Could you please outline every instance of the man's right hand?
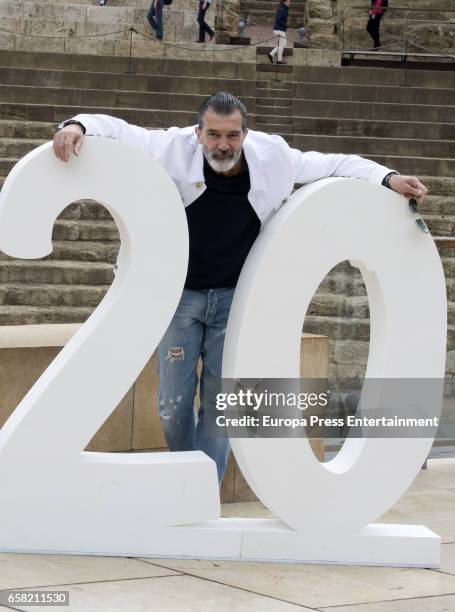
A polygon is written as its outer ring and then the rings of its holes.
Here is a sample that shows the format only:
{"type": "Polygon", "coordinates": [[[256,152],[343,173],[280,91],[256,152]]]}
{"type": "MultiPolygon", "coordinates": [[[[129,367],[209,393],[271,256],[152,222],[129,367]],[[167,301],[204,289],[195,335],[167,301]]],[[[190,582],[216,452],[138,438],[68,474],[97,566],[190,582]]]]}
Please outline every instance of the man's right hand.
{"type": "Polygon", "coordinates": [[[82,129],[79,125],[71,124],[58,131],[54,136],[53,145],[55,155],[61,160],[67,162],[72,152],[76,156],[78,156],[84,140],[84,134],[82,129]]]}

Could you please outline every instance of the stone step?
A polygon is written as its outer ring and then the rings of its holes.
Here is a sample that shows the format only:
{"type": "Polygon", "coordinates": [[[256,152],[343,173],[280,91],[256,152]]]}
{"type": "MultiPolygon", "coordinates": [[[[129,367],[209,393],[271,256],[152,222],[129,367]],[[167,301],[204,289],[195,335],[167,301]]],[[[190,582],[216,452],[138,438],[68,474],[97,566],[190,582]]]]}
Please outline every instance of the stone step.
{"type": "MultiPolygon", "coordinates": [[[[370,324],[369,320],[365,318],[345,317],[324,316],[306,315],[303,328],[304,332],[322,334],[328,336],[329,340],[358,340],[365,341],[369,340],[370,332],[370,324]]],[[[447,336],[447,347],[450,351],[455,348],[455,325],[448,325],[447,336]]]]}
{"type": "MultiPolygon", "coordinates": [[[[442,236],[455,236],[455,216],[451,215],[443,215],[425,214],[424,217],[427,224],[430,230],[433,235],[442,236]]],[[[455,268],[451,267],[450,271],[451,276],[455,272],[455,268]]],[[[452,261],[450,265],[452,265],[452,261]]]]}
{"type": "Polygon", "coordinates": [[[446,255],[441,255],[441,259],[443,264],[444,271],[446,276],[446,278],[454,278],[455,276],[455,254],[450,255],[452,256],[446,255]]]}
{"type": "Polygon", "coordinates": [[[346,136],[362,136],[378,138],[413,138],[443,140],[455,140],[455,123],[440,123],[401,121],[380,120],[376,119],[342,118],[294,116],[294,132],[299,133],[346,136]]]}
{"type": "MultiPolygon", "coordinates": [[[[314,296],[310,304],[306,316],[352,317],[360,319],[368,319],[370,315],[369,311],[368,296],[350,296],[328,293],[317,292],[314,296]]],[[[447,275],[449,270],[452,276],[455,268],[455,258],[451,258],[444,258],[443,263],[447,275]]],[[[448,323],[455,326],[455,302],[448,302],[448,323]]]]}
{"type": "Polygon", "coordinates": [[[294,103],[294,115],[301,116],[312,116],[342,118],[354,118],[378,120],[392,120],[418,122],[454,123],[455,113],[455,106],[440,105],[400,104],[376,102],[368,102],[303,99],[296,99],[294,103]]]}
{"type": "Polygon", "coordinates": [[[53,122],[57,124],[80,113],[98,113],[116,116],[136,125],[145,125],[157,128],[167,128],[171,126],[184,127],[190,125],[194,125],[196,120],[195,111],[172,111],[156,109],[150,109],[74,106],[70,105],[55,105],[24,103],[8,103],[0,102],[0,119],[6,119],[53,122]]]}
{"type": "Polygon", "coordinates": [[[30,122],[18,120],[0,120],[0,138],[21,138],[26,139],[49,140],[53,138],[55,131],[55,123],[37,122],[30,122]]]}
{"type": "Polygon", "coordinates": [[[91,262],[103,262],[115,264],[120,246],[119,242],[110,241],[106,243],[99,241],[95,242],[85,241],[78,242],[72,241],[59,241],[53,240],[53,252],[45,259],[50,260],[80,261],[91,262]]]}
{"type": "Polygon", "coordinates": [[[90,307],[58,306],[49,307],[27,306],[0,306],[0,325],[19,325],[55,323],[63,324],[64,323],[83,323],[92,313],[94,309],[90,307]]]}
{"type": "Polygon", "coordinates": [[[101,54],[95,55],[48,52],[39,53],[28,51],[0,49],[0,66],[16,68],[30,68],[110,73],[114,74],[125,73],[148,75],[172,75],[190,77],[206,77],[249,80],[256,81],[256,66],[251,63],[243,63],[239,60],[213,61],[194,61],[190,59],[181,59],[157,57],[153,58],[133,57],[130,64],[128,57],[101,54]]]}
{"type": "Polygon", "coordinates": [[[368,296],[347,296],[329,293],[325,293],[317,292],[314,296],[310,304],[307,312],[307,316],[329,316],[342,317],[369,318],[368,296]]]}
{"type": "Polygon", "coordinates": [[[113,265],[106,263],[96,262],[46,261],[6,260],[0,262],[0,283],[36,283],[75,285],[106,285],[111,284],[113,277],[113,265]]]}
{"type": "Polygon", "coordinates": [[[279,135],[285,138],[286,142],[291,146],[293,146],[293,134],[288,133],[293,129],[286,117],[280,116],[266,116],[256,115],[255,128],[256,130],[279,135]]]}
{"type": "Polygon", "coordinates": [[[262,90],[279,90],[277,91],[285,90],[289,91],[292,95],[293,87],[293,83],[276,81],[271,80],[266,82],[257,80],[256,83],[256,87],[262,90]]]}
{"type": "MultiPolygon", "coordinates": [[[[256,54],[258,58],[264,60],[269,53],[273,50],[276,45],[268,43],[270,44],[267,46],[256,46],[256,54]]],[[[284,57],[292,57],[294,53],[293,47],[285,47],[283,51],[284,57]]]]}
{"type": "MultiPolygon", "coordinates": [[[[17,85],[10,85],[0,84],[0,98],[3,103],[26,103],[51,105],[55,104],[64,105],[77,105],[82,108],[87,107],[130,107],[138,109],[164,109],[178,111],[187,111],[195,114],[197,109],[207,96],[200,94],[186,94],[174,93],[124,91],[91,89],[81,90],[69,88],[49,87],[33,87],[17,85]]],[[[247,97],[243,96],[242,101],[247,105],[253,104],[253,96],[247,97]]]]}
{"type": "MultiPolygon", "coordinates": [[[[329,273],[322,281],[318,289],[318,293],[326,294],[341,295],[348,297],[366,296],[366,291],[364,282],[360,274],[351,268],[351,270],[339,269],[338,265],[336,270],[329,273]]],[[[446,278],[447,293],[448,301],[455,302],[455,279],[451,278],[446,278]]]]}
{"type": "Polygon", "coordinates": [[[299,133],[298,138],[293,140],[304,150],[317,150],[331,152],[354,153],[361,152],[365,154],[413,156],[448,158],[455,158],[455,140],[428,140],[397,138],[382,138],[351,136],[321,136],[310,134],[303,134],[299,133]]]}
{"type": "MultiPolygon", "coordinates": [[[[268,115],[256,114],[255,119],[255,129],[259,131],[264,131],[268,133],[276,133],[281,134],[283,130],[286,132],[292,132],[292,116],[280,115],[268,115]]],[[[294,137],[292,133],[288,136],[294,137]]]]}
{"type": "Polygon", "coordinates": [[[272,97],[266,97],[264,98],[256,96],[256,105],[257,109],[262,109],[263,107],[266,109],[276,108],[280,110],[285,109],[285,112],[292,114],[292,100],[288,98],[272,97]]]}
{"type": "Polygon", "coordinates": [[[98,286],[43,284],[4,284],[0,285],[0,306],[35,306],[48,307],[53,306],[66,307],[70,306],[83,307],[96,307],[109,289],[109,285],[98,286]]]}
{"type": "Polygon", "coordinates": [[[421,212],[424,216],[429,214],[442,215],[455,215],[455,195],[451,196],[443,196],[431,195],[431,191],[429,195],[426,196],[424,201],[419,208],[421,212]]]}
{"type": "Polygon", "coordinates": [[[256,100],[274,98],[274,99],[278,98],[283,99],[289,99],[290,95],[292,95],[292,91],[288,89],[281,88],[274,89],[264,88],[256,85],[256,100]]]}
{"type": "Polygon", "coordinates": [[[71,89],[82,89],[135,92],[173,93],[197,95],[209,95],[215,91],[223,89],[228,90],[238,96],[253,96],[257,93],[255,83],[248,80],[207,77],[191,77],[168,75],[125,74],[104,72],[95,72],[45,69],[0,67],[0,83],[11,85],[21,85],[39,87],[54,87],[71,89]]]}
{"type": "Polygon", "coordinates": [[[424,172],[419,177],[424,183],[428,188],[431,195],[438,196],[443,196],[447,197],[455,195],[455,177],[451,176],[431,176],[424,172]]]}
{"type": "Polygon", "coordinates": [[[13,167],[19,160],[18,158],[2,158],[4,159],[0,159],[0,174],[5,176],[10,172],[13,167]]]}
{"type": "Polygon", "coordinates": [[[364,102],[386,102],[406,104],[430,104],[455,106],[455,89],[447,88],[433,88],[409,87],[387,85],[381,86],[377,85],[317,83],[295,83],[293,97],[297,99],[338,100],[364,102]]]}
{"type": "Polygon", "coordinates": [[[47,140],[14,138],[0,138],[0,158],[5,158],[22,157],[35,148],[48,141],[47,140]]]}
{"type": "Polygon", "coordinates": [[[90,220],[57,220],[54,225],[52,236],[54,240],[65,241],[104,241],[102,242],[112,241],[119,242],[119,234],[114,221],[104,220],[88,221],[90,220]]]}
{"type": "Polygon", "coordinates": [[[329,83],[371,85],[423,88],[444,88],[455,89],[455,71],[446,71],[415,69],[394,69],[379,67],[346,66],[342,67],[320,66],[294,66],[295,81],[303,83],[329,83]]]}
{"type": "Polygon", "coordinates": [[[284,78],[285,75],[289,75],[293,74],[293,66],[288,64],[284,65],[271,64],[268,60],[262,60],[267,63],[260,64],[256,64],[257,77],[261,77],[261,73],[266,73],[262,76],[267,79],[270,78],[265,74],[271,73],[280,74],[280,78],[284,78]]]}
{"type": "MultiPolygon", "coordinates": [[[[372,160],[388,167],[396,170],[402,174],[411,174],[420,176],[427,172],[437,176],[442,176],[453,175],[455,172],[455,159],[447,159],[424,157],[398,156],[386,155],[382,156],[369,154],[364,156],[372,160]]],[[[363,153],[359,152],[360,156],[363,153]]]]}

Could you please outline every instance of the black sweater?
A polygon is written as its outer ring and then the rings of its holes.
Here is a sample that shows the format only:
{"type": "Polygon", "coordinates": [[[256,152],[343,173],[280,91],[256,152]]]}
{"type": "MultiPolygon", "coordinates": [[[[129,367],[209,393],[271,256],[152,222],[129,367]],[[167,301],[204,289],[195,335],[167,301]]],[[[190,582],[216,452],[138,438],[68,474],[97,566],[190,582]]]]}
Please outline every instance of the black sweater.
{"type": "Polygon", "coordinates": [[[189,263],[185,287],[193,290],[223,287],[235,287],[245,260],[260,230],[261,224],[259,219],[248,199],[250,184],[249,170],[244,158],[241,174],[226,177],[213,171],[204,159],[204,175],[207,188],[199,198],[185,208],[189,230],[189,263]]]}
{"type": "Polygon", "coordinates": [[[275,18],[274,30],[277,30],[285,32],[287,31],[287,25],[289,8],[286,4],[281,4],[276,13],[275,18]]]}

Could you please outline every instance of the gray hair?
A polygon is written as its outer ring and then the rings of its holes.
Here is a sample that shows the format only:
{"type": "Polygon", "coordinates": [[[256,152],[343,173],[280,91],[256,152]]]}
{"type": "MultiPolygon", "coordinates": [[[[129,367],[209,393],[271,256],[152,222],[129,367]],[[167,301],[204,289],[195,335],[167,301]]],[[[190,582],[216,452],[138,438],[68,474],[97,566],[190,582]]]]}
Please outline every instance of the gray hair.
{"type": "Polygon", "coordinates": [[[248,126],[248,114],[245,106],[239,99],[229,92],[219,91],[213,94],[205,100],[199,107],[197,119],[199,128],[203,128],[203,116],[208,109],[212,110],[217,114],[225,116],[229,116],[236,111],[240,112],[242,116],[242,131],[245,132],[248,126]]]}

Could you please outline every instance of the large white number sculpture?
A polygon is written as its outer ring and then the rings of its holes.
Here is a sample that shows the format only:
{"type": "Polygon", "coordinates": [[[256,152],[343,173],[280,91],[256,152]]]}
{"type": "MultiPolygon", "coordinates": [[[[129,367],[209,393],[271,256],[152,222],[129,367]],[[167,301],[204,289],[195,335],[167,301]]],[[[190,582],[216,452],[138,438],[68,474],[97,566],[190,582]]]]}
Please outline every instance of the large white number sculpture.
{"type": "MultiPolygon", "coordinates": [[[[36,383],[0,431],[0,551],[69,553],[393,564],[434,567],[439,564],[440,538],[423,526],[370,524],[390,508],[412,482],[428,453],[433,439],[349,439],[335,460],[320,465],[305,439],[233,439],[231,445],[244,475],[261,500],[277,515],[276,519],[221,519],[215,463],[202,453],[91,453],[82,450],[124,395],[159,342],[172,316],[182,290],[187,266],[188,240],[184,211],[175,185],[159,164],[119,141],[89,138],[79,158],[63,164],[54,157],[50,143],[37,148],[14,167],[0,195],[0,248],[14,257],[39,258],[51,252],[51,231],[57,215],[71,202],[86,197],[103,202],[112,213],[121,235],[121,255],[115,281],[101,304],[36,383]]],[[[298,190],[266,226],[249,255],[236,290],[226,336],[223,364],[224,377],[299,378],[300,331],[308,304],[323,277],[336,264],[348,258],[361,269],[368,291],[371,315],[371,337],[367,376],[379,378],[444,378],[446,315],[445,285],[441,262],[431,237],[418,233],[401,197],[378,186],[347,179],[327,179],[298,190]]],[[[431,398],[440,408],[442,396],[431,398]]]]}

